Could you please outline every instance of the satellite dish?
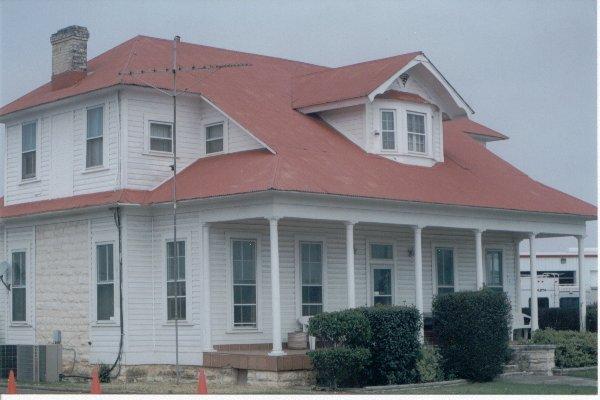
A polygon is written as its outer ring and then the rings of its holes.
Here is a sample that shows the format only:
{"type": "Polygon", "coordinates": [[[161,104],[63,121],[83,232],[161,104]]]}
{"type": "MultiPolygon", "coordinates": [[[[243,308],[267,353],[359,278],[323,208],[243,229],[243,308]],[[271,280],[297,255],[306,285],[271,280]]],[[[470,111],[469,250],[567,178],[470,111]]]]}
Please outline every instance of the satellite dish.
{"type": "Polygon", "coordinates": [[[11,272],[12,268],[10,263],[6,261],[2,261],[1,263],[0,261],[0,282],[10,291],[11,286],[9,282],[11,282],[11,272]]]}

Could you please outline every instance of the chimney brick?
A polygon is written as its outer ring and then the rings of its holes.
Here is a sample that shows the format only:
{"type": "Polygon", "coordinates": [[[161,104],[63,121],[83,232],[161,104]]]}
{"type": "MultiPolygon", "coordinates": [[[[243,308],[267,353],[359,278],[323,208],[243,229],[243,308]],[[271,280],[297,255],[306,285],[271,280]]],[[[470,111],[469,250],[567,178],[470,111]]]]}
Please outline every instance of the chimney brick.
{"type": "Polygon", "coordinates": [[[65,87],[64,85],[70,86],[83,78],[87,67],[87,43],[89,36],[87,28],[80,26],[74,25],[62,29],[51,35],[50,41],[52,45],[52,80],[53,86],[65,87]]]}

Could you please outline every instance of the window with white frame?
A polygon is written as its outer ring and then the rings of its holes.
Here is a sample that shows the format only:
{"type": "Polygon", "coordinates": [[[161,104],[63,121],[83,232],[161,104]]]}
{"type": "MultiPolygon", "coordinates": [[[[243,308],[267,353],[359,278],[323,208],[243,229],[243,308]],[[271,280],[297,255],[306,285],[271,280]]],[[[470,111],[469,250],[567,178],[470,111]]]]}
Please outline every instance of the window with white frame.
{"type": "Polygon", "coordinates": [[[503,291],[503,283],[502,274],[503,269],[502,250],[486,250],[486,286],[492,288],[495,290],[503,291]]]}
{"type": "Polygon", "coordinates": [[[256,278],[257,256],[257,244],[256,240],[246,239],[232,239],[232,246],[233,296],[233,324],[235,328],[257,328],[257,291],[256,278]]]}
{"type": "Polygon", "coordinates": [[[407,122],[408,144],[408,152],[426,153],[426,139],[425,118],[425,114],[418,113],[412,112],[407,112],[407,122]]]}
{"type": "Polygon", "coordinates": [[[205,130],[206,138],[206,154],[222,152],[224,148],[224,123],[219,123],[206,126],[205,130]]]}
{"type": "Polygon", "coordinates": [[[439,247],[435,249],[435,257],[437,276],[437,294],[441,295],[454,292],[454,252],[453,248],[439,247]]]}
{"type": "Polygon", "coordinates": [[[96,246],[96,258],[97,280],[96,284],[97,306],[97,321],[110,321],[114,316],[114,267],[113,244],[100,244],[96,246]]]}
{"type": "Polygon", "coordinates": [[[34,121],[22,125],[22,179],[30,179],[36,177],[36,161],[37,139],[37,123],[34,121]]]}
{"type": "Polygon", "coordinates": [[[86,147],[86,168],[96,167],[103,165],[103,106],[87,109],[87,124],[86,147]]]}
{"type": "Polygon", "coordinates": [[[381,110],[381,126],[382,148],[384,150],[393,150],[396,148],[395,139],[396,134],[395,121],[395,110],[381,110]]]}
{"type": "Polygon", "coordinates": [[[302,316],[312,316],[323,312],[323,269],[322,242],[300,242],[300,255],[302,308],[302,316]]]}
{"type": "Polygon", "coordinates": [[[150,150],[160,152],[171,153],[173,150],[172,124],[168,123],[156,122],[150,122],[150,150]]]}
{"type": "Polygon", "coordinates": [[[177,241],[177,255],[175,249],[174,242],[171,241],[166,244],[167,250],[167,320],[173,320],[177,317],[178,320],[186,320],[186,276],[185,272],[186,256],[186,250],[185,241],[177,241]]]}
{"type": "Polygon", "coordinates": [[[11,287],[12,299],[12,322],[25,322],[27,319],[27,302],[26,298],[27,290],[27,274],[26,253],[23,251],[16,251],[12,253],[12,283],[11,287]]]}

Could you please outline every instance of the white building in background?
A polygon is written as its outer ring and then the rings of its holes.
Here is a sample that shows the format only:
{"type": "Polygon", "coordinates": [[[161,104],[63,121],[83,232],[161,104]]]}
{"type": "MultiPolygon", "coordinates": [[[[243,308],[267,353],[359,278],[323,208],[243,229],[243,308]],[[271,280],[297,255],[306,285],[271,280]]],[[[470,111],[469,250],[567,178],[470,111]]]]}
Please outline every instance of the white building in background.
{"type": "MultiPolygon", "coordinates": [[[[576,308],[579,301],[578,253],[576,248],[571,248],[564,252],[537,252],[538,298],[538,307],[565,308],[576,308]]],[[[586,248],[584,265],[585,273],[583,279],[586,289],[586,304],[598,303],[598,253],[597,248],[586,248]]],[[[528,307],[531,295],[530,284],[530,261],[528,252],[521,252],[520,257],[521,285],[521,304],[523,308],[528,307]]]]}

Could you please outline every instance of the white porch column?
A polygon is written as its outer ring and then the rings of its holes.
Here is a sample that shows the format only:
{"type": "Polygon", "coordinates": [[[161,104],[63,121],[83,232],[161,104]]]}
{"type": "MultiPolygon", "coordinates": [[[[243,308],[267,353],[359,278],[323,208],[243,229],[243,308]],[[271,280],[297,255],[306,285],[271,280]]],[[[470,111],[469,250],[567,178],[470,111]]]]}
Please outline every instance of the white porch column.
{"type": "Polygon", "coordinates": [[[476,287],[478,291],[483,288],[484,277],[483,276],[484,272],[483,265],[483,257],[482,240],[482,236],[483,230],[479,229],[474,230],[475,236],[476,260],[476,287]]]}
{"type": "Polygon", "coordinates": [[[211,314],[210,300],[211,302],[210,287],[210,253],[209,249],[210,229],[208,223],[201,223],[202,231],[202,292],[203,292],[202,299],[202,321],[203,343],[203,351],[208,352],[215,351],[212,345],[211,314]]]}
{"type": "Polygon", "coordinates": [[[355,308],[355,284],[354,261],[354,222],[348,221],[345,223],[346,227],[346,247],[347,269],[347,288],[348,304],[348,308],[355,308]]]}
{"type": "Polygon", "coordinates": [[[531,331],[533,332],[539,329],[538,316],[538,304],[537,281],[537,264],[535,243],[536,233],[529,233],[530,259],[530,283],[531,299],[530,303],[531,323],[531,331]]]}
{"type": "MultiPolygon", "coordinates": [[[[423,305],[423,294],[422,271],[422,227],[418,226],[414,226],[414,252],[415,274],[415,306],[422,315],[424,310],[423,305]]],[[[423,326],[421,328],[420,337],[421,343],[424,339],[424,330],[423,326]]]]}
{"type": "Polygon", "coordinates": [[[580,331],[586,331],[586,287],[585,283],[588,277],[585,274],[585,268],[584,264],[585,260],[584,247],[584,240],[585,236],[577,236],[578,246],[578,271],[577,273],[579,285],[579,293],[580,327],[580,331]]]}
{"type": "Polygon", "coordinates": [[[273,217],[269,219],[270,232],[271,284],[272,310],[272,335],[273,345],[272,350],[268,355],[275,356],[285,355],[282,349],[281,326],[280,297],[279,259],[278,238],[278,218],[273,217]]]}

